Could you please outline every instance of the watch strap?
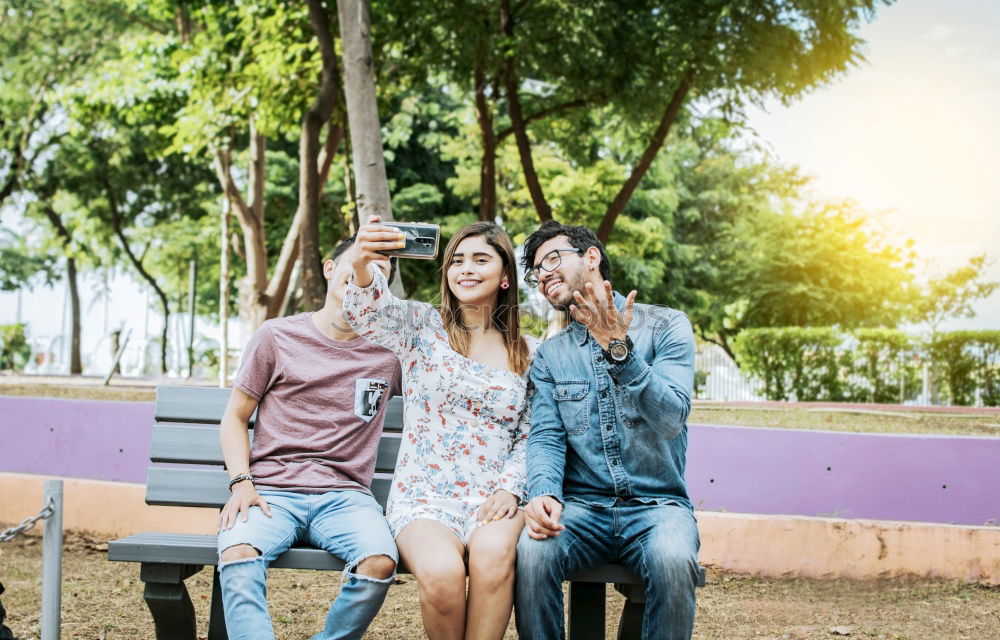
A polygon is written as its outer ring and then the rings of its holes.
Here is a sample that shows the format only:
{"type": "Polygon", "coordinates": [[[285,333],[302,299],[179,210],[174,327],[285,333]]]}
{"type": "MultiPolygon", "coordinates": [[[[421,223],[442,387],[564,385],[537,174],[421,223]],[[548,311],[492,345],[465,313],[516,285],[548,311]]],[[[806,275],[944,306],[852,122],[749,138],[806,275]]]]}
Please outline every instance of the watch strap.
{"type": "Polygon", "coordinates": [[[602,354],[608,362],[614,365],[618,365],[624,363],[632,353],[634,346],[630,336],[626,335],[625,340],[612,340],[607,349],[602,349],[602,354]],[[611,352],[612,346],[617,343],[622,343],[627,347],[628,352],[623,360],[618,360],[612,357],[611,352]]]}

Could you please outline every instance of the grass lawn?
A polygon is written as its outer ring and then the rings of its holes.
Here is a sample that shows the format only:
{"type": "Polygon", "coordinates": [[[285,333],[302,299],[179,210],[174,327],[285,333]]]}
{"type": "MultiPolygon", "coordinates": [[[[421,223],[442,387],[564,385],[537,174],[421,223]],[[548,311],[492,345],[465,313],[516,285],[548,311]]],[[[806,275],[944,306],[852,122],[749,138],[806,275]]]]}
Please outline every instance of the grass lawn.
{"type": "MultiPolygon", "coordinates": [[[[812,408],[801,405],[761,408],[696,403],[688,422],[695,424],[704,424],[885,433],[950,434],[1000,437],[1000,414],[987,415],[940,413],[916,410],[884,411],[859,408],[812,408]]],[[[23,376],[8,379],[0,378],[0,395],[19,396],[39,396],[98,400],[151,402],[155,400],[155,386],[148,381],[141,385],[128,385],[116,378],[109,387],[100,386],[99,381],[89,378],[73,384],[58,382],[35,382],[23,376]]]]}
{"type": "Polygon", "coordinates": [[[689,418],[689,423],[723,425],[880,433],[941,434],[1000,437],[1000,415],[953,414],[914,410],[885,411],[854,408],[810,408],[799,405],[791,405],[781,408],[758,409],[742,407],[727,408],[719,405],[706,406],[695,406],[689,418]]]}
{"type": "MultiPolygon", "coordinates": [[[[904,639],[995,639],[1000,628],[1000,590],[976,585],[944,581],[902,579],[866,582],[840,580],[764,579],[709,570],[707,586],[699,590],[695,639],[704,640],[837,638],[835,630],[855,638],[904,639]]],[[[75,535],[67,539],[63,571],[63,637],[77,639],[153,638],[152,620],[144,604],[137,564],[107,562],[102,546],[75,535]]],[[[329,603],[337,591],[340,573],[276,569],[272,574],[269,587],[272,614],[278,639],[302,639],[320,631],[329,603]]],[[[2,598],[14,636],[26,640],[39,637],[41,539],[21,537],[12,542],[0,544],[0,579],[8,589],[2,598]]],[[[405,583],[394,586],[366,638],[393,640],[423,637],[415,580],[403,575],[405,583]]],[[[206,569],[186,581],[198,615],[199,637],[206,637],[212,570],[206,569]]],[[[624,599],[609,587],[607,637],[613,637],[624,599]]],[[[516,639],[512,623],[505,638],[516,639]]]]}

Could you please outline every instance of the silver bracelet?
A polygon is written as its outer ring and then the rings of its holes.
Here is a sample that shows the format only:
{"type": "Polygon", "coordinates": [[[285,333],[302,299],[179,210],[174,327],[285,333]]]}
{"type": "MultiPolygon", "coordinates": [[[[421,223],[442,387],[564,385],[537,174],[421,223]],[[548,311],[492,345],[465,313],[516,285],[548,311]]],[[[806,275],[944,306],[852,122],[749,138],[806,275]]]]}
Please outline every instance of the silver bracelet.
{"type": "Polygon", "coordinates": [[[255,482],[253,476],[249,473],[245,473],[236,476],[229,481],[228,487],[231,493],[234,485],[245,480],[249,480],[255,487],[255,482]]]}

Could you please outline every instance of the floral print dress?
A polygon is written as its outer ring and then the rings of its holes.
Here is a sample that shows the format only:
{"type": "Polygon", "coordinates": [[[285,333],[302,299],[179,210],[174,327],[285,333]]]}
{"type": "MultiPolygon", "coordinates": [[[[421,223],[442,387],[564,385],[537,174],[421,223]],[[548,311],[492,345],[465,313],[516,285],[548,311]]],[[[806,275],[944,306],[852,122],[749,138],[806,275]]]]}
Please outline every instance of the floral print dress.
{"type": "MultiPolygon", "coordinates": [[[[523,502],[525,495],[525,453],[530,420],[530,402],[527,377],[468,359],[451,348],[439,312],[430,304],[395,298],[389,291],[385,276],[377,269],[374,278],[370,287],[359,288],[351,277],[344,299],[344,317],[359,335],[396,353],[403,370],[404,424],[396,470],[387,503],[386,516],[394,538],[414,519],[425,518],[441,523],[466,543],[478,524],[475,513],[496,490],[505,489],[523,502]]],[[[525,336],[531,354],[539,344],[535,337],[525,336]]]]}

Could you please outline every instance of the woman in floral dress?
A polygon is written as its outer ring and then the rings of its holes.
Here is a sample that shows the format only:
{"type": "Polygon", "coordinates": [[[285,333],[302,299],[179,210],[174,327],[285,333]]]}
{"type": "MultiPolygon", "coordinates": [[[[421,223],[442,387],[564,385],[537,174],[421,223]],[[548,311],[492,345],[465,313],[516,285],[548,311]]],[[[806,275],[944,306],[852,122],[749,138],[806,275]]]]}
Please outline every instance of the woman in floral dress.
{"type": "Polygon", "coordinates": [[[401,361],[404,378],[404,433],[387,507],[387,518],[404,563],[417,579],[424,627],[430,639],[502,638],[512,611],[516,543],[524,522],[518,506],[524,499],[526,438],[530,423],[527,372],[537,339],[520,335],[514,249],[508,235],[496,224],[481,222],[465,226],[451,239],[444,252],[440,310],[426,303],[394,298],[380,270],[370,268],[370,261],[382,256],[377,252],[404,246],[397,229],[379,225],[377,216],[359,230],[351,258],[355,270],[344,299],[344,316],[358,334],[395,352],[401,361]]]}

